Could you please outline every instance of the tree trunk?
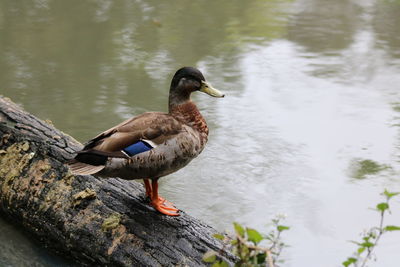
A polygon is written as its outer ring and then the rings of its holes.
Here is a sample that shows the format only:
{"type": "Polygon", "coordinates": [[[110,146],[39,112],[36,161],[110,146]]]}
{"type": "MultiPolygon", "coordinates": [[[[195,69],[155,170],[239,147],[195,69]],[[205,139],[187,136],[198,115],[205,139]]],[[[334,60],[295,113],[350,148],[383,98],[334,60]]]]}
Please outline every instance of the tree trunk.
{"type": "Polygon", "coordinates": [[[146,200],[142,185],[136,182],[117,179],[99,179],[92,176],[73,176],[65,164],[82,145],[72,138],[23,110],[8,99],[0,97],[0,212],[10,220],[20,225],[50,249],[85,265],[135,266],[203,266],[202,255],[208,250],[219,250],[223,246],[211,236],[217,232],[211,227],[184,213],[179,217],[164,216],[154,211],[146,200]]]}

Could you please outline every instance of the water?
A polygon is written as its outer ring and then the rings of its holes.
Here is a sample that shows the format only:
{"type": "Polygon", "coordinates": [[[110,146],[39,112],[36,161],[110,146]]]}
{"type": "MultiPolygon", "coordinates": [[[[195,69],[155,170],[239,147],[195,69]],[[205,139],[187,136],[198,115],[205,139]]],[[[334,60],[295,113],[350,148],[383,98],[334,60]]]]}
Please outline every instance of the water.
{"type": "MultiPolygon", "coordinates": [[[[198,66],[209,81],[228,96],[222,100],[198,94],[193,97],[208,121],[211,134],[205,151],[187,167],[161,180],[161,193],[180,208],[221,230],[230,229],[233,220],[263,230],[272,217],[281,213],[288,215],[285,223],[292,228],[282,237],[290,247],[283,252],[284,266],[337,266],[356,249],[348,240],[358,240],[360,231],[378,224],[379,215],[370,209],[383,198],[378,194],[386,188],[399,192],[400,118],[400,2],[393,0],[353,1],[349,0],[245,1],[95,1],[0,1],[0,93],[11,98],[32,113],[44,119],[49,119],[59,128],[82,142],[123,120],[146,111],[166,111],[169,82],[175,70],[184,65],[198,66]]],[[[383,237],[376,251],[377,260],[369,266],[396,267],[400,261],[399,233],[391,233],[383,237]]],[[[35,248],[35,244],[27,240],[20,242],[25,254],[31,255],[38,265],[57,266],[59,262],[35,248]]],[[[387,224],[400,224],[399,202],[395,200],[387,224]]],[[[20,235],[16,232],[0,242],[7,243],[12,237],[19,241],[20,235]]],[[[0,256],[7,263],[16,267],[19,263],[0,256]]]]}

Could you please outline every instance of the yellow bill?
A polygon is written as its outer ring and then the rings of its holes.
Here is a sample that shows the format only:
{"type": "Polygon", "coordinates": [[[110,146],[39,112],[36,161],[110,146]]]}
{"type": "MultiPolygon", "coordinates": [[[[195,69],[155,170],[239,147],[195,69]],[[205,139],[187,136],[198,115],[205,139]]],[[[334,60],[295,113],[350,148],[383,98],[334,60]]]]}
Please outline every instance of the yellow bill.
{"type": "Polygon", "coordinates": [[[205,93],[211,96],[216,97],[224,97],[224,94],[223,94],[218,90],[212,87],[211,85],[204,81],[202,81],[202,85],[201,86],[200,91],[205,93]]]}

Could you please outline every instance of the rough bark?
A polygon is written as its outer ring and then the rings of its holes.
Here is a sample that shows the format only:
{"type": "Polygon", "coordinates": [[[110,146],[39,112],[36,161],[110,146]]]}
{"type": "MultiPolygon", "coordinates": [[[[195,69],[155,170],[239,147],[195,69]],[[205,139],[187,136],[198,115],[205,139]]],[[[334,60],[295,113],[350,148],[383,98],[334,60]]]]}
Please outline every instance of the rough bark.
{"type": "Polygon", "coordinates": [[[8,99],[0,97],[0,212],[10,220],[22,226],[49,249],[73,259],[80,264],[93,265],[126,266],[203,266],[202,255],[208,250],[219,250],[222,245],[211,236],[217,231],[198,220],[184,213],[179,217],[168,217],[155,212],[147,203],[142,186],[137,182],[111,178],[102,180],[92,176],[75,176],[70,173],[65,163],[82,145],[49,124],[24,111],[8,99]]]}

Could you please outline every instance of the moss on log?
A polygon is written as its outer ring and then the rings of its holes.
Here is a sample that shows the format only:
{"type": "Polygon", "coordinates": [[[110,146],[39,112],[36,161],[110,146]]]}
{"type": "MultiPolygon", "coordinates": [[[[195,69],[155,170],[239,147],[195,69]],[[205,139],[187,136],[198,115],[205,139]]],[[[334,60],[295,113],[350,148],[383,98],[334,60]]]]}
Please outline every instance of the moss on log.
{"type": "Polygon", "coordinates": [[[24,111],[8,99],[0,97],[0,212],[10,220],[22,226],[45,246],[54,251],[85,265],[134,266],[203,266],[202,255],[208,250],[220,250],[222,245],[212,237],[216,230],[183,212],[180,217],[168,217],[155,212],[146,201],[142,185],[137,182],[111,178],[102,180],[92,176],[73,176],[64,163],[71,158],[74,152],[82,147],[80,143],[43,121],[24,111]]]}

